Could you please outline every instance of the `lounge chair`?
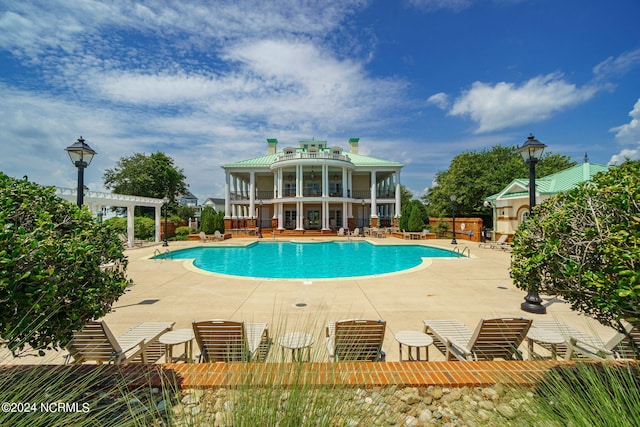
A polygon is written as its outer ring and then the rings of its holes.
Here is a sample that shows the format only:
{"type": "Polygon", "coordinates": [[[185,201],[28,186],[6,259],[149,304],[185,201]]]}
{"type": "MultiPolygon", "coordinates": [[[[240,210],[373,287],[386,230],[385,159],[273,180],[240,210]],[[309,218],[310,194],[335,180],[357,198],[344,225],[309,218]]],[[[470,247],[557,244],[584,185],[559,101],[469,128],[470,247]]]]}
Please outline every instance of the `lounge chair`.
{"type": "Polygon", "coordinates": [[[334,322],[329,322],[326,327],[327,347],[330,359],[334,361],[383,361],[385,357],[382,348],[386,326],[386,321],[380,320],[369,320],[351,319],[334,322]]]}
{"type": "Polygon", "coordinates": [[[364,235],[360,233],[360,229],[359,228],[355,228],[352,235],[355,237],[364,237],[364,235]]]}
{"type": "Polygon", "coordinates": [[[506,245],[508,245],[507,241],[508,237],[508,235],[504,234],[503,233],[498,240],[494,241],[480,243],[479,246],[481,248],[492,248],[490,249],[498,248],[502,248],[506,245]]]}
{"type": "Polygon", "coordinates": [[[192,322],[195,337],[201,352],[200,362],[259,361],[265,361],[271,342],[268,333],[268,323],[249,323],[218,319],[192,322]]]}
{"type": "Polygon", "coordinates": [[[344,228],[341,227],[338,231],[337,236],[345,236],[345,232],[344,228]]]}
{"type": "MultiPolygon", "coordinates": [[[[578,341],[583,349],[589,348],[593,350],[595,354],[602,358],[613,358],[613,353],[605,349],[605,343],[598,337],[588,334],[570,326],[558,320],[551,319],[549,320],[534,320],[532,327],[533,328],[549,331],[562,337],[565,342],[556,346],[555,351],[566,359],[583,357],[577,349],[570,349],[572,341],[574,346],[578,341]]],[[[552,350],[547,344],[538,342],[542,347],[552,350]]]]}
{"type": "Polygon", "coordinates": [[[533,326],[537,328],[553,331],[563,337],[567,344],[561,349],[565,351],[565,359],[578,358],[585,358],[598,360],[615,359],[637,359],[638,357],[633,348],[630,342],[631,338],[640,349],[640,330],[629,324],[626,325],[627,334],[617,333],[607,342],[603,342],[600,338],[583,332],[556,320],[536,320],[533,326]]]}
{"type": "Polygon", "coordinates": [[[445,354],[447,360],[457,360],[470,361],[502,359],[507,360],[514,359],[523,359],[518,348],[524,339],[531,326],[532,320],[519,318],[498,318],[494,319],[481,319],[473,332],[464,325],[456,320],[424,320],[425,332],[432,337],[437,348],[445,354]]]}
{"type": "Polygon", "coordinates": [[[205,232],[201,231],[199,234],[200,240],[203,242],[210,242],[211,240],[209,236],[207,236],[205,232]]]}
{"type": "Polygon", "coordinates": [[[219,230],[215,230],[214,233],[214,240],[216,241],[220,241],[224,240],[224,236],[221,234],[219,230]]]}
{"type": "Polygon", "coordinates": [[[158,340],[162,334],[172,329],[174,322],[146,322],[136,325],[123,335],[116,338],[104,321],[90,321],[80,331],[76,332],[67,346],[68,353],[65,359],[65,364],[74,363],[83,363],[87,361],[93,361],[99,364],[104,363],[112,363],[117,364],[131,362],[153,363],[163,355],[165,347],[158,340]]]}

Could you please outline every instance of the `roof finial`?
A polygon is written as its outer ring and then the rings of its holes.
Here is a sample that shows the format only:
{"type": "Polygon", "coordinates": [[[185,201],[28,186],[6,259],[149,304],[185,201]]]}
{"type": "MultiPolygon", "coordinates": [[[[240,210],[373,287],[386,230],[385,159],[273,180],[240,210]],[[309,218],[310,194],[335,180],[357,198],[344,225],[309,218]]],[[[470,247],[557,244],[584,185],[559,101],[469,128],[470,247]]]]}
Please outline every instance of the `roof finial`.
{"type": "Polygon", "coordinates": [[[583,163],[589,163],[589,160],[587,152],[586,151],[583,159],[583,163]]]}

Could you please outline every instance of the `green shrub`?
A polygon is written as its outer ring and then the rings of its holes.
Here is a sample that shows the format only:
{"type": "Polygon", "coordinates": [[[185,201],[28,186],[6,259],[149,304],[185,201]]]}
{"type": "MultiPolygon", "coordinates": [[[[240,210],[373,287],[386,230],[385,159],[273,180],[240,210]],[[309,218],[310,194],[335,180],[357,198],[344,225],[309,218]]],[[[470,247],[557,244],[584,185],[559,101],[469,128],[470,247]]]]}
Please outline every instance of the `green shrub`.
{"type": "Polygon", "coordinates": [[[177,238],[182,238],[186,239],[189,234],[192,234],[196,232],[195,228],[187,226],[180,226],[175,229],[175,233],[177,238]]]}
{"type": "Polygon", "coordinates": [[[209,206],[205,206],[202,211],[201,216],[200,230],[208,234],[213,234],[216,229],[216,216],[215,212],[213,208],[209,206]]]}
{"type": "Polygon", "coordinates": [[[55,196],[55,188],[43,187],[25,180],[17,180],[0,173],[0,302],[0,335],[4,343],[15,354],[28,345],[38,350],[63,347],[70,340],[73,331],[81,328],[87,321],[104,316],[129,284],[125,274],[127,263],[117,231],[107,223],[99,224],[85,207],[80,208],[55,196]],[[110,268],[102,268],[107,263],[110,268]]]}
{"type": "MultiPolygon", "coordinates": [[[[144,240],[153,240],[155,237],[155,220],[144,217],[134,217],[134,234],[137,239],[144,240]]],[[[110,225],[115,230],[117,234],[127,234],[127,218],[121,218],[118,217],[114,218],[110,218],[104,221],[104,223],[110,225]]]]}

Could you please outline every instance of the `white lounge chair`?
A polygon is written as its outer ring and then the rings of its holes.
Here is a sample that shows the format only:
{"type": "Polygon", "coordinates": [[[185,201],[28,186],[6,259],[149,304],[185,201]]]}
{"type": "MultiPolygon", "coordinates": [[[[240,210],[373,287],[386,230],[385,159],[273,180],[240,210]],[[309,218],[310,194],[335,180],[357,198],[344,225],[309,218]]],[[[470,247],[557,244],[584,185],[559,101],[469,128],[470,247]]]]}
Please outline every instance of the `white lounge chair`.
{"type": "Polygon", "coordinates": [[[162,334],[172,329],[174,322],[143,322],[133,327],[123,335],[116,338],[104,321],[90,321],[80,331],[76,332],[67,346],[68,354],[65,359],[65,363],[83,363],[87,361],[93,361],[99,364],[104,363],[112,363],[117,364],[131,362],[151,363],[157,361],[164,353],[164,346],[158,340],[162,334]]]}
{"type": "Polygon", "coordinates": [[[224,236],[221,234],[219,230],[215,230],[214,233],[214,240],[216,241],[220,241],[224,240],[224,236]]]}
{"type": "MultiPolygon", "coordinates": [[[[556,320],[536,320],[533,326],[537,328],[553,331],[563,337],[566,341],[565,359],[578,358],[584,358],[600,360],[619,358],[629,358],[636,359],[638,356],[634,351],[628,335],[620,333],[616,334],[606,343],[598,337],[583,332],[556,320]]],[[[629,324],[626,327],[627,331],[636,344],[640,346],[640,330],[629,324]]]]}
{"type": "Polygon", "coordinates": [[[344,228],[341,227],[338,231],[337,236],[345,236],[345,232],[344,228]]]}
{"type": "Polygon", "coordinates": [[[201,242],[207,242],[207,243],[211,241],[210,237],[206,235],[206,233],[202,231],[199,234],[199,235],[201,242]]]}
{"type": "Polygon", "coordinates": [[[532,323],[531,319],[513,318],[498,318],[494,319],[481,319],[473,332],[464,325],[456,320],[423,320],[425,328],[424,332],[432,337],[437,348],[443,350],[447,360],[457,360],[470,361],[502,359],[506,360],[515,359],[522,359],[521,354],[518,348],[526,336],[532,323]]]}
{"type": "Polygon", "coordinates": [[[503,233],[498,240],[494,241],[486,242],[478,244],[480,248],[492,248],[490,249],[498,248],[502,248],[506,245],[508,245],[507,241],[508,237],[508,235],[504,234],[503,233]]]}

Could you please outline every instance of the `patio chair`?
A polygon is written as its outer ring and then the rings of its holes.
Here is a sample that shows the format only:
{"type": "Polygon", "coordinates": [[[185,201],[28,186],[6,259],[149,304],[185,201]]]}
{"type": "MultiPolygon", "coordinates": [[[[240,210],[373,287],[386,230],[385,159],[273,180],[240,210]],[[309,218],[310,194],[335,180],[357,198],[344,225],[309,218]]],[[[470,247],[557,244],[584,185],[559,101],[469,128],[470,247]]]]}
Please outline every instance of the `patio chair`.
{"type": "Polygon", "coordinates": [[[369,320],[352,319],[333,322],[328,323],[326,329],[326,343],[331,361],[384,361],[385,355],[382,348],[386,327],[386,321],[380,320],[369,320]]]}
{"type": "Polygon", "coordinates": [[[201,241],[206,243],[211,241],[211,238],[208,236],[207,236],[205,232],[201,231],[199,234],[199,236],[201,241]]]}
{"type": "Polygon", "coordinates": [[[219,230],[215,230],[214,233],[214,240],[216,241],[220,241],[224,240],[224,236],[221,234],[219,230]]]}
{"type": "Polygon", "coordinates": [[[345,236],[345,232],[344,228],[341,227],[338,231],[337,236],[345,236]]]}
{"type": "Polygon", "coordinates": [[[478,244],[480,248],[502,248],[503,246],[508,244],[507,241],[508,235],[504,234],[503,233],[498,240],[494,241],[486,242],[478,244]]]}
{"type": "Polygon", "coordinates": [[[360,229],[359,228],[355,228],[353,232],[353,236],[356,237],[364,237],[364,235],[360,233],[360,229]]]}
{"type": "Polygon", "coordinates": [[[532,320],[519,318],[496,318],[494,319],[481,319],[473,332],[464,325],[456,320],[424,320],[425,332],[432,337],[437,348],[445,354],[446,360],[455,360],[472,361],[502,359],[506,360],[523,358],[518,348],[524,339],[531,326],[532,320]]]}
{"type": "Polygon", "coordinates": [[[197,321],[192,324],[196,341],[201,351],[200,362],[265,361],[271,344],[269,336],[267,323],[249,323],[218,319],[197,321]]]}
{"type": "Polygon", "coordinates": [[[631,344],[630,340],[634,341],[636,346],[640,346],[640,330],[634,327],[630,324],[625,325],[628,334],[616,333],[609,341],[605,343],[598,337],[583,332],[556,320],[536,320],[533,326],[539,328],[553,331],[561,335],[566,340],[565,355],[565,359],[579,358],[583,358],[599,360],[614,359],[637,359],[638,357],[631,344]]]}
{"type": "Polygon", "coordinates": [[[161,335],[171,330],[175,322],[143,322],[133,327],[123,335],[116,338],[104,321],[90,321],[80,331],[76,332],[67,346],[68,353],[65,357],[65,364],[71,363],[75,364],[93,361],[99,364],[104,363],[111,363],[118,364],[131,362],[154,363],[164,354],[165,348],[158,340],[161,335]]]}

